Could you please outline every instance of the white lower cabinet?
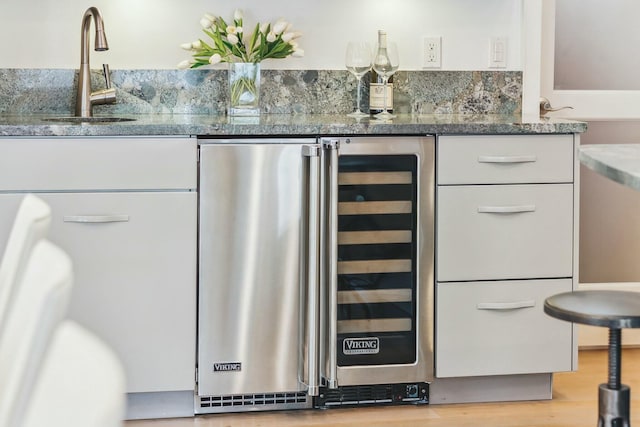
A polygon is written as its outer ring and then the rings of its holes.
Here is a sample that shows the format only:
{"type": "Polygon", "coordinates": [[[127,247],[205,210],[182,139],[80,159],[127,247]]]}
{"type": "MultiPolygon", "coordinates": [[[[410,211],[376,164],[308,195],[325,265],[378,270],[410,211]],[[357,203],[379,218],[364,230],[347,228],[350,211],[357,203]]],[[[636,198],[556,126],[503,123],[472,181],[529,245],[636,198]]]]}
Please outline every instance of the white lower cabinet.
{"type": "Polygon", "coordinates": [[[570,291],[577,286],[577,213],[578,207],[575,148],[579,143],[576,135],[498,135],[468,136],[443,136],[438,138],[438,172],[436,196],[436,271],[435,378],[470,377],[551,373],[576,369],[576,348],[572,323],[555,320],[543,312],[545,298],[557,293],[570,291]]]}
{"type": "MultiPolygon", "coordinates": [[[[158,412],[149,411],[148,416],[193,414],[192,397],[195,384],[197,249],[197,152],[195,139],[178,137],[156,138],[97,138],[0,138],[0,163],[7,165],[0,172],[0,246],[6,242],[14,216],[25,193],[33,192],[51,205],[53,216],[49,238],[69,254],[73,262],[74,278],[69,317],[94,332],[116,351],[124,366],[129,396],[163,396],[167,392],[182,392],[191,399],[179,413],[164,410],[172,403],[157,401],[158,412]]],[[[140,405],[155,403],[146,399],[140,405]]]]}

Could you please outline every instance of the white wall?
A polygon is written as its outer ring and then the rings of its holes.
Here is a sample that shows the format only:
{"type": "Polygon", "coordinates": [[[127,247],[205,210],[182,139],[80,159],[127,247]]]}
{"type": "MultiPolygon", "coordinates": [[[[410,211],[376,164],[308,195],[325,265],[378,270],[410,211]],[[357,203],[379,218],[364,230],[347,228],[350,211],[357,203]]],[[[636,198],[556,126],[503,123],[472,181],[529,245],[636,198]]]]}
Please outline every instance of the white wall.
{"type": "Polygon", "coordinates": [[[245,23],[285,18],[304,34],[299,43],[306,53],[304,58],[269,61],[263,64],[263,68],[302,69],[342,69],[345,44],[349,39],[375,42],[377,28],[387,29],[389,39],[397,42],[400,48],[401,70],[421,70],[422,58],[421,51],[423,35],[438,35],[443,37],[442,70],[488,70],[489,38],[493,36],[508,37],[507,70],[521,70],[521,26],[522,0],[246,0],[242,3],[219,0],[63,0],[0,0],[0,68],[77,68],[79,60],[80,28],[82,15],[88,6],[99,7],[105,21],[105,27],[111,49],[107,52],[91,52],[93,68],[98,68],[102,62],[109,63],[112,69],[173,69],[178,62],[188,58],[188,53],[178,48],[179,44],[204,36],[198,23],[204,11],[230,18],[236,6],[245,10],[245,23]]]}

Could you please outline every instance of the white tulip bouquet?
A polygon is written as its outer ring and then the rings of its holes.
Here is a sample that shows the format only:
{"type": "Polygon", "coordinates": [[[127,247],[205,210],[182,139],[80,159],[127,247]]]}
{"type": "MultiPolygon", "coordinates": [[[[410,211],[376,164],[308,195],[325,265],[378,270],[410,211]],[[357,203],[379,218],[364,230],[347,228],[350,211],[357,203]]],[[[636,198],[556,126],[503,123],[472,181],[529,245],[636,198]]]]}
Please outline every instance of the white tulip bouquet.
{"type": "Polygon", "coordinates": [[[210,41],[206,42],[202,39],[189,43],[181,44],[182,48],[192,52],[192,59],[183,61],[178,64],[178,68],[185,69],[223,62],[233,62],[258,63],[266,59],[279,59],[291,56],[300,57],[304,55],[304,50],[299,47],[296,41],[301,35],[300,31],[291,31],[291,24],[281,19],[274,23],[258,23],[250,34],[245,34],[243,26],[243,10],[237,9],[234,13],[232,25],[227,24],[223,18],[208,13],[199,21],[205,34],[209,37],[210,41]]]}

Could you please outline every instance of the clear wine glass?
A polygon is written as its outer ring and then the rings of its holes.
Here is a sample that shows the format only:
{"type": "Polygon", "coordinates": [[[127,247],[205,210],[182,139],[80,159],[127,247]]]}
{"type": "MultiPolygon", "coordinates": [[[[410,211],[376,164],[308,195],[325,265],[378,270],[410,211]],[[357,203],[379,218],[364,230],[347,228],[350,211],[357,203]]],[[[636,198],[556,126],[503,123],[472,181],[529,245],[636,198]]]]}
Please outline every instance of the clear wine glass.
{"type": "Polygon", "coordinates": [[[375,115],[374,118],[384,120],[388,120],[397,117],[388,111],[387,98],[387,87],[389,78],[396,72],[399,66],[399,59],[397,45],[393,42],[386,42],[386,48],[378,46],[376,49],[376,54],[373,61],[373,69],[382,77],[383,81],[384,96],[383,101],[383,111],[375,115]]]}
{"type": "Polygon", "coordinates": [[[361,100],[361,85],[362,77],[372,68],[372,53],[370,43],[362,42],[349,42],[347,45],[345,60],[346,68],[357,80],[357,101],[355,111],[347,115],[349,116],[359,118],[368,116],[368,114],[363,112],[360,110],[361,100]]]}

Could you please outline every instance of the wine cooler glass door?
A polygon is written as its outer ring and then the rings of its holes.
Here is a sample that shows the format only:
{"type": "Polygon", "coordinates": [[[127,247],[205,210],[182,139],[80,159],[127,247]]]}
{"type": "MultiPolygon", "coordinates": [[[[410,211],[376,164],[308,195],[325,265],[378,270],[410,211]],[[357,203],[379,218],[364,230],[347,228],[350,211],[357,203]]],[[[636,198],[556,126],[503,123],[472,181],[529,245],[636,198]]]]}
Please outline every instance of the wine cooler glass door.
{"type": "Polygon", "coordinates": [[[338,366],[416,363],[416,267],[417,159],[416,155],[357,155],[339,157],[338,226],[338,287],[337,304],[338,366]]]}
{"type": "Polygon", "coordinates": [[[337,193],[338,200],[337,219],[337,241],[336,350],[338,385],[365,384],[386,382],[425,381],[432,376],[433,286],[433,140],[428,138],[395,138],[387,144],[383,141],[370,138],[351,139],[349,144],[341,144],[339,149],[337,193]],[[373,152],[362,152],[368,145],[373,152]]]}

